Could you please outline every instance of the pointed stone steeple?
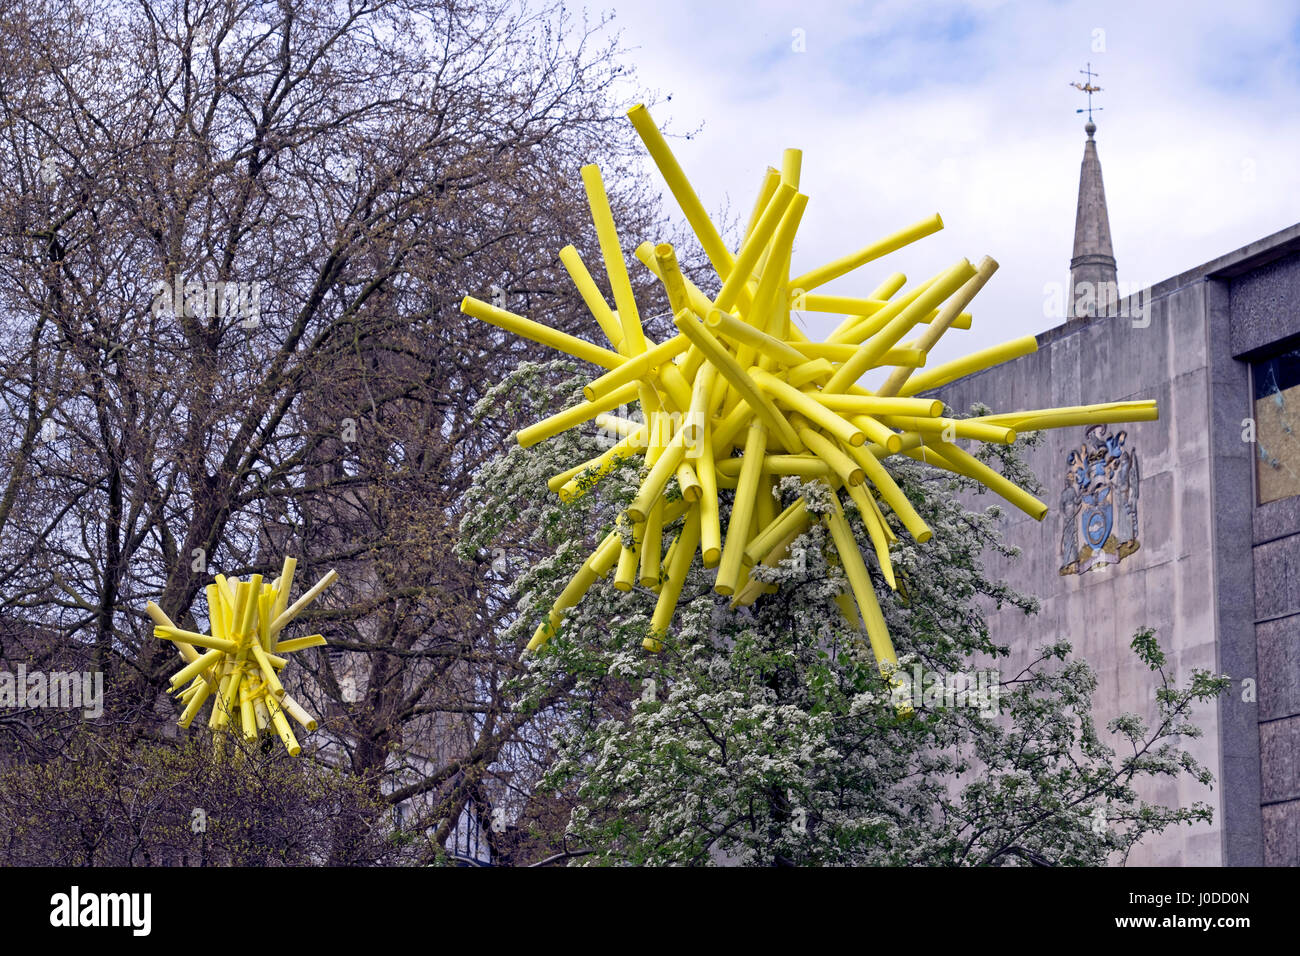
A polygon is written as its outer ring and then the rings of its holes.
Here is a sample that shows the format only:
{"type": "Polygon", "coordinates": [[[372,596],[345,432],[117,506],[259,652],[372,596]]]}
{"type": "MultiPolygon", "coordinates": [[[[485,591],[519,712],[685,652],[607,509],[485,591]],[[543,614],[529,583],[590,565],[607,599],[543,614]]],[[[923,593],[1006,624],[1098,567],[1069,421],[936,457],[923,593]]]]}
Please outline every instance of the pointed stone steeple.
{"type": "Polygon", "coordinates": [[[1071,321],[1106,313],[1117,302],[1116,263],[1113,253],[1101,168],[1094,139],[1096,125],[1090,120],[1085,126],[1087,137],[1081,169],[1073,252],[1070,267],[1070,285],[1067,300],[1067,316],[1071,321]]]}

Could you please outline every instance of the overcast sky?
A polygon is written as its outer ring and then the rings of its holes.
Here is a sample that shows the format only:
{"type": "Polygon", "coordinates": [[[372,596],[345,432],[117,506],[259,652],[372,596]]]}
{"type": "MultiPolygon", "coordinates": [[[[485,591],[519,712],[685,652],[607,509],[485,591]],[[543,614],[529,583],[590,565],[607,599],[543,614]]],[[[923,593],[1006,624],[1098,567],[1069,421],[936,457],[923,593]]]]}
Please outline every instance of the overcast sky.
{"type": "MultiPolygon", "coordinates": [[[[1300,220],[1300,4],[1294,2],[1024,2],[916,0],[870,3],[685,0],[593,2],[577,6],[615,14],[642,86],[672,99],[653,110],[658,125],[699,134],[670,142],[707,206],[747,216],[762,174],[790,146],[804,149],[802,191],[811,196],[794,254],[795,275],[937,211],[947,224],[943,231],[821,290],[862,295],[895,268],[917,281],[964,257],[994,256],[1002,267],[974,303],[975,329],[949,332],[930,363],[1002,340],[1051,328],[1064,320],[1045,309],[1044,285],[1067,280],[1086,118],[1075,113],[1086,97],[1068,85],[1089,60],[1104,92],[1095,97],[1098,144],[1121,283],[1153,284],[1300,220]]],[[[818,338],[829,329],[808,317],[818,338]]]]}

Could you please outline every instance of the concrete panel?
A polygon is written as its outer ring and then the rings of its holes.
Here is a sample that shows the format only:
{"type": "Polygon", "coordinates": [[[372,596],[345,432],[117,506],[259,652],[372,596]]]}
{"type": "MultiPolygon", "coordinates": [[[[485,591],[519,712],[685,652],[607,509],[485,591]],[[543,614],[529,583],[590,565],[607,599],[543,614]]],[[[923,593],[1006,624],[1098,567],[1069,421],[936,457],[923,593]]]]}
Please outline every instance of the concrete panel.
{"type": "Polygon", "coordinates": [[[1262,811],[1263,849],[1263,863],[1268,866],[1292,867],[1300,866],[1300,800],[1265,806],[1262,811]]]}
{"type": "Polygon", "coordinates": [[[1261,797],[1266,804],[1292,800],[1300,800],[1300,717],[1291,717],[1261,724],[1259,729],[1261,764],[1261,797]]]}
{"type": "Polygon", "coordinates": [[[1300,714],[1300,615],[1260,623],[1256,629],[1256,647],[1259,675],[1259,720],[1266,721],[1300,714]]]}

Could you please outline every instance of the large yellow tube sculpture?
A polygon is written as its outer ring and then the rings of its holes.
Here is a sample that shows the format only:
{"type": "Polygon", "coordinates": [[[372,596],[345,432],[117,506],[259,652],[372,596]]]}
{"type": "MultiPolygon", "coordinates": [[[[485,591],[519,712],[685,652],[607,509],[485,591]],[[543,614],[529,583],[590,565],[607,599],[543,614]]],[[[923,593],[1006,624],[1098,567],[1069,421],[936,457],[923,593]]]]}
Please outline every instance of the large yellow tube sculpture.
{"type": "Polygon", "coordinates": [[[238,730],[246,742],[253,742],[264,732],[274,730],[291,756],[296,756],[302,751],[287,718],[291,718],[308,731],[317,729],[317,721],[284,690],[278,674],[288,663],[283,655],[327,643],[321,634],[286,640],[279,639],[280,632],[339,577],[332,569],[292,604],[288,604],[297,560],[286,557],[281,574],[272,582],[264,584],[262,575],[254,574],[245,581],[216,574],[214,584],[206,586],[211,634],[202,634],[178,628],[160,607],[150,600],[145,610],[155,624],[154,636],[174,643],[186,665],[170,679],[171,689],[185,705],[178,725],[187,729],[209,698],[214,699],[208,726],[215,731],[238,730]],[[195,647],[208,649],[201,655],[195,647]]]}
{"type": "Polygon", "coordinates": [[[999,266],[989,257],[974,266],[965,258],[899,296],[907,278],[895,272],[864,298],[815,294],[813,290],[943,228],[937,213],[792,280],[789,273],[792,242],[809,198],[799,192],[800,152],[787,149],[780,171],[768,168],[743,241],[735,253],[728,249],[644,105],[628,115],[718,275],[720,291],[711,299],[680,273],[671,245],[643,243],[634,256],[661,280],[678,333],[656,344],[644,332],[599,168],[588,164],[581,172],[615,305],[611,308],[572,245],[559,256],[613,348],[598,346],[467,296],[460,307],[469,315],[589,362],[602,370],[583,391],[586,401],[519,432],[518,441],[526,447],[593,419],[622,440],[609,452],[557,475],[548,484],[566,500],[580,494],[624,456],[644,455],[643,484],[619,522],[632,533],[611,532],[571,580],[529,642],[527,652],[542,647],[596,581],[615,570],[615,587],[628,592],[638,581],[659,594],[645,648],[660,651],[694,558],[717,570],[714,588],[741,607],[772,588],[749,575],[755,565],[774,566],[813,519],[802,498],[777,515],[770,494],[777,475],[820,478],[830,486],[832,508],[823,517],[849,585],[839,604],[853,627],[864,631],[880,668],[887,674],[897,661],[868,570],[837,493],[846,491],[862,519],[884,582],[897,587],[888,549],[897,540],[884,515],[887,507],[918,542],[932,533],[880,461],[897,453],[977,481],[1040,521],[1048,507],[954,443],[959,439],[1011,444],[1021,430],[1157,419],[1156,402],[1140,401],[995,414],[961,421],[942,417],[943,403],[917,394],[1036,350],[1034,337],[1021,338],[921,372],[927,355],[947,330],[972,326],[966,308],[999,266]],[[790,321],[791,309],[841,314],[844,318],[825,343],[810,343],[790,321]],[[736,489],[725,533],[720,523],[718,487],[736,489]],[[644,423],[608,414],[634,398],[640,400],[644,423]],[[865,373],[890,369],[874,392],[856,384],[865,373]],[[665,551],[664,531],[683,515],[684,522],[665,551]],[[674,478],[682,495],[669,504],[665,496],[674,478]]]}

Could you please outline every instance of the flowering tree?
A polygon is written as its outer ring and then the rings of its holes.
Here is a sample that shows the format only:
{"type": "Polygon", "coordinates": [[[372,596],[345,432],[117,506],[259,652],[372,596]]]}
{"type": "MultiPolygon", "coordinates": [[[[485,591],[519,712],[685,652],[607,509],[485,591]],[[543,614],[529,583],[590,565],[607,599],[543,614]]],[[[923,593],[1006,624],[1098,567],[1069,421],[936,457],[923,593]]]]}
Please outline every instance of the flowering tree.
{"type": "MultiPolygon", "coordinates": [[[[682,611],[660,654],[642,651],[656,597],[650,588],[620,594],[607,581],[598,583],[512,689],[516,707],[537,717],[538,751],[549,762],[543,785],[572,807],[560,852],[587,863],[703,864],[1098,865],[1171,825],[1211,819],[1208,804],[1170,808],[1140,801],[1133,784],[1141,777],[1188,774],[1207,785],[1213,778],[1176,740],[1201,734],[1188,717],[1192,705],[1220,694],[1227,680],[1198,670],[1185,685],[1174,683],[1152,631],[1134,637],[1135,663],[1155,671],[1160,687],[1154,719],[1124,714],[1106,728],[1124,752],[1103,740],[1091,717],[1095,675],[1062,638],[1046,644],[1031,664],[1015,675],[995,670],[1009,650],[992,641],[979,601],[1036,612],[1038,602],[985,575],[983,554],[1016,554],[999,536],[997,506],[971,512],[957,497],[977,485],[894,458],[889,469],[935,534],[923,545],[900,533],[891,556],[900,578],[898,592],[876,588],[901,659],[892,680],[880,676],[864,636],[840,611],[845,575],[828,557],[828,532],[816,522],[776,568],[754,570],[781,588],[736,611],[712,590],[711,573],[696,563],[683,592],[682,611]]],[[[568,504],[545,492],[546,478],[595,453],[596,436],[568,434],[528,450],[513,447],[479,473],[461,531],[464,556],[494,555],[511,622],[499,636],[505,651],[521,649],[554,597],[638,487],[635,464],[627,462],[568,504]]],[[[568,365],[524,366],[484,401],[542,405],[583,381],[578,375],[556,390],[546,388],[568,365]]],[[[818,514],[831,507],[825,485],[788,478],[777,488],[782,505],[804,494],[818,514]]],[[[985,459],[1021,485],[1037,485],[1012,447],[988,445],[985,459]]],[[[850,521],[865,553],[872,551],[857,514],[850,521]]]]}

